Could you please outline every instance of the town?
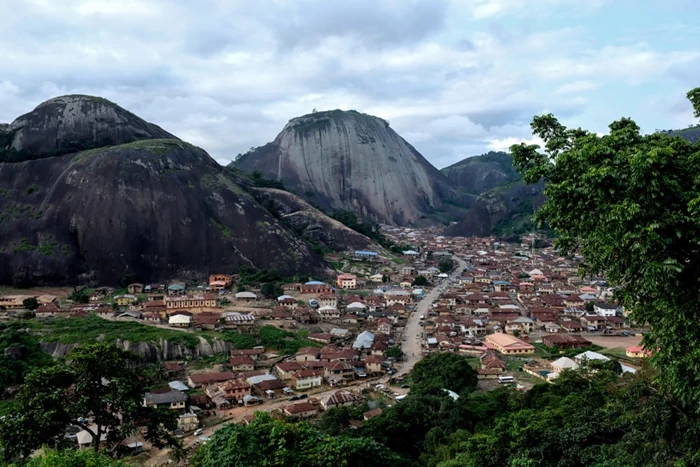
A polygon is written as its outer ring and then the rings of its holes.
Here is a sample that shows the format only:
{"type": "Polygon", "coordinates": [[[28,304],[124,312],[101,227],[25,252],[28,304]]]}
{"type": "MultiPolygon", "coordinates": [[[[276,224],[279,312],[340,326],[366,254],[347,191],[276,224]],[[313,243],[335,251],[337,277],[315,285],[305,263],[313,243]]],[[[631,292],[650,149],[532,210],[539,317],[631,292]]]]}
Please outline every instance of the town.
{"type": "MultiPolygon", "coordinates": [[[[579,257],[559,258],[547,240],[534,235],[506,239],[445,237],[430,229],[383,227],[383,233],[394,242],[409,247],[396,256],[377,251],[350,251],[327,258],[339,267],[334,280],[256,282],[246,274],[213,274],[205,285],[176,281],[166,284],[127,283],[121,290],[107,287],[78,287],[65,295],[8,291],[0,297],[0,317],[5,321],[19,320],[40,323],[85,323],[149,328],[156,336],[159,332],[179,333],[208,344],[209,351],[186,349],[174,358],[162,351],[151,364],[163,365],[164,383],[142,395],[144,406],[165,407],[179,413],[176,434],[187,448],[207,442],[215,431],[231,423],[250,423],[256,412],[265,411],[281,418],[310,419],[334,407],[368,404],[363,419],[350,421],[354,427],[382,413],[382,408],[401,402],[410,390],[410,371],[421,358],[434,353],[455,353],[465,356],[478,374],[478,389],[487,391],[507,384],[520,392],[555,380],[561,373],[592,361],[619,361],[622,373],[637,371],[650,352],[640,347],[643,324],[630,321],[603,277],[580,278],[578,272],[579,257]]],[[[167,461],[167,451],[154,448],[137,435],[123,441],[137,454],[145,450],[150,466],[167,461]]],[[[89,432],[72,426],[67,435],[81,449],[94,444],[89,432]]],[[[13,387],[7,387],[4,398],[12,398],[13,387]]],[[[119,342],[129,350],[126,335],[119,342]]]]}

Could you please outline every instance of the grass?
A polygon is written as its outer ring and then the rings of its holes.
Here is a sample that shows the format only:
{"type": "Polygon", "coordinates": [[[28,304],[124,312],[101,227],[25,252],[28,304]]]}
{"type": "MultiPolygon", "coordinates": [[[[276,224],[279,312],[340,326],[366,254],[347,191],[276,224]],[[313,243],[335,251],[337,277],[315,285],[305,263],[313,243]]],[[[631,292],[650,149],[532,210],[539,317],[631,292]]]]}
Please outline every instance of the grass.
{"type": "Polygon", "coordinates": [[[571,358],[586,351],[591,351],[598,352],[604,349],[603,347],[595,345],[585,348],[578,348],[561,350],[554,347],[548,347],[541,343],[532,343],[536,350],[534,354],[528,356],[532,358],[539,358],[549,360],[553,360],[562,357],[567,357],[571,358]]]}
{"type": "Polygon", "coordinates": [[[62,318],[56,318],[42,322],[32,322],[34,332],[40,335],[42,341],[51,342],[58,342],[68,344],[80,344],[96,342],[99,338],[105,341],[112,342],[118,339],[134,342],[156,342],[162,339],[168,340],[171,344],[181,344],[191,348],[199,344],[199,336],[193,333],[159,328],[134,322],[114,321],[109,321],[94,315],[84,317],[62,318]]]}

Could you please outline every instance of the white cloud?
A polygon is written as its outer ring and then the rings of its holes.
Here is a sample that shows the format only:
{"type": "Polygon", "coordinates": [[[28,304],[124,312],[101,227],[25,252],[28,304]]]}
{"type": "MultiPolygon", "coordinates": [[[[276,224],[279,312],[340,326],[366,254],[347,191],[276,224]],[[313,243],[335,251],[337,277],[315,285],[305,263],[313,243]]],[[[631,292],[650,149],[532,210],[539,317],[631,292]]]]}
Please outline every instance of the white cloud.
{"type": "Polygon", "coordinates": [[[568,83],[564,84],[555,90],[555,94],[574,94],[589,91],[595,89],[597,86],[593,82],[585,80],[581,80],[568,83]]]}

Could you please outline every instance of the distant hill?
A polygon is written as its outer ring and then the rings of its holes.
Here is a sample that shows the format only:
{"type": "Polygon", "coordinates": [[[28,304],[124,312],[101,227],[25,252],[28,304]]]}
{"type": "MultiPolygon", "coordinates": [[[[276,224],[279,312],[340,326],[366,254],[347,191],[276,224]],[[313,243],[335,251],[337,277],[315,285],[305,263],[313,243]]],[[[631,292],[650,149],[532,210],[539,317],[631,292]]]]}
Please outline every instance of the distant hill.
{"type": "Polygon", "coordinates": [[[361,217],[388,224],[406,225],[419,223],[441,207],[443,198],[448,198],[452,190],[448,179],[390,127],[388,122],[380,118],[354,111],[333,110],[313,113],[290,120],[274,140],[241,156],[231,165],[249,174],[259,172],[266,178],[281,181],[288,188],[326,211],[351,210],[361,217]]]}
{"type": "Polygon", "coordinates": [[[696,143],[700,141],[700,125],[695,126],[680,130],[674,130],[666,132],[668,134],[674,136],[679,136],[691,142],[696,143]]]}
{"type": "Polygon", "coordinates": [[[520,176],[513,166],[511,156],[504,152],[491,152],[478,156],[470,157],[450,166],[440,169],[455,187],[467,193],[478,195],[498,186],[508,184],[520,179],[520,176]]]}

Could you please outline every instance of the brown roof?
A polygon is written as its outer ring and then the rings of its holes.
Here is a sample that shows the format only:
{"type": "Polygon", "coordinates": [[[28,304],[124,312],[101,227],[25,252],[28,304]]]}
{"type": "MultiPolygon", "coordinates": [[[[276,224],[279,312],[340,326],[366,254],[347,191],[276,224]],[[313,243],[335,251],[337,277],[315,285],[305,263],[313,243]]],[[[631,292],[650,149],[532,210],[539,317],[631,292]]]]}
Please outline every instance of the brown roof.
{"type": "Polygon", "coordinates": [[[281,362],[274,365],[282,371],[287,372],[292,372],[297,371],[303,368],[301,364],[299,362],[291,361],[289,362],[281,362]]]}
{"type": "Polygon", "coordinates": [[[190,375],[190,379],[193,383],[198,384],[210,384],[229,380],[234,379],[234,374],[230,372],[210,372],[208,373],[203,373],[190,375]]]}
{"type": "Polygon", "coordinates": [[[300,413],[313,411],[317,410],[315,406],[307,402],[303,402],[295,404],[289,405],[284,410],[291,414],[300,413]]]}
{"type": "Polygon", "coordinates": [[[235,356],[237,357],[232,357],[230,358],[230,362],[231,366],[248,365],[254,365],[254,361],[249,357],[247,356],[235,356]]]}
{"type": "Polygon", "coordinates": [[[299,379],[300,378],[306,378],[320,376],[321,372],[317,370],[309,369],[298,370],[295,374],[294,372],[293,378],[299,379]]]}

